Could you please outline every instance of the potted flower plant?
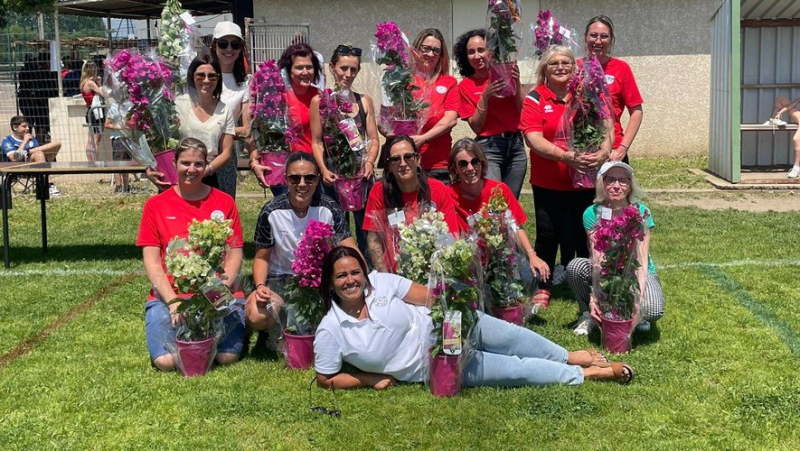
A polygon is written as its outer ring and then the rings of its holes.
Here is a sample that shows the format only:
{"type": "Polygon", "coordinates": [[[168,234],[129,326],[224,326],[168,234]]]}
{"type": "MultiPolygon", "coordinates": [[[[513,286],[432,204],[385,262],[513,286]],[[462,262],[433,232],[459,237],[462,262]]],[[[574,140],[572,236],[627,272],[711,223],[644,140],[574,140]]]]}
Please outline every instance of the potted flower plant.
{"type": "Polygon", "coordinates": [[[399,223],[399,237],[397,257],[397,274],[421,284],[427,283],[431,265],[431,258],[436,250],[447,244],[452,243],[453,239],[448,227],[444,220],[444,213],[434,210],[422,214],[409,225],[399,223]]]}
{"type": "Polygon", "coordinates": [[[376,43],[379,55],[375,63],[385,66],[381,81],[383,96],[380,119],[383,125],[395,135],[416,135],[418,130],[418,112],[428,107],[428,104],[414,97],[414,92],[420,88],[414,85],[414,75],[410,58],[407,40],[398,26],[395,22],[384,22],[377,24],[376,43]]]}
{"type": "Polygon", "coordinates": [[[473,327],[477,322],[477,312],[481,304],[481,271],[477,245],[464,239],[460,239],[436,252],[433,257],[428,285],[433,302],[430,313],[433,324],[434,345],[430,350],[430,373],[429,378],[431,394],[438,397],[454,396],[460,391],[462,362],[469,358],[468,339],[473,327]]]}
{"type": "Polygon", "coordinates": [[[635,204],[631,204],[618,215],[610,219],[600,219],[594,229],[594,250],[603,258],[598,258],[593,268],[593,286],[592,295],[600,311],[600,318],[595,318],[600,323],[604,348],[610,352],[625,353],[631,349],[630,337],[639,311],[641,281],[638,273],[641,267],[637,244],[645,238],[644,218],[635,204]]]}
{"type": "Polygon", "coordinates": [[[349,91],[336,91],[329,89],[325,89],[320,96],[319,109],[320,118],[322,122],[323,140],[328,157],[332,160],[337,177],[335,185],[341,207],[345,211],[356,211],[364,208],[365,198],[365,189],[362,174],[362,151],[365,147],[357,128],[354,120],[349,116],[353,110],[352,104],[349,100],[349,91]]]}
{"type": "Polygon", "coordinates": [[[486,42],[491,55],[491,61],[489,66],[490,82],[501,79],[505,82],[505,87],[497,93],[499,97],[514,96],[518,90],[512,75],[513,70],[516,64],[518,45],[521,40],[520,28],[522,23],[520,4],[520,0],[489,0],[487,10],[486,33],[486,42]]]}
{"type": "Polygon", "coordinates": [[[525,298],[518,265],[517,248],[515,236],[517,228],[516,222],[512,216],[502,191],[498,186],[493,189],[488,202],[484,204],[473,226],[478,238],[478,243],[481,250],[486,294],[491,302],[493,316],[518,325],[522,325],[524,316],[523,309],[525,298]]]}
{"type": "Polygon", "coordinates": [[[260,153],[261,164],[270,168],[270,172],[264,174],[264,183],[268,186],[284,185],[285,165],[290,152],[291,146],[299,137],[297,130],[289,124],[288,115],[288,108],[285,97],[286,88],[278,66],[275,60],[268,60],[260,65],[250,81],[252,124],[256,145],[260,153]]]}
{"type": "Polygon", "coordinates": [[[185,88],[185,78],[188,71],[188,67],[197,54],[196,45],[200,38],[200,32],[195,24],[195,20],[189,12],[184,10],[179,0],[167,0],[161,14],[161,34],[158,47],[159,53],[171,67],[175,76],[173,83],[177,91],[185,88]]]}
{"type": "Polygon", "coordinates": [[[213,219],[201,221],[193,220],[189,227],[188,239],[175,238],[169,243],[165,260],[167,270],[173,277],[177,292],[183,296],[170,301],[169,304],[179,304],[175,312],[183,317],[183,324],[176,330],[176,337],[178,361],[184,376],[189,377],[205,374],[215,356],[215,344],[224,339],[225,331],[222,319],[232,312],[234,301],[232,294],[222,282],[225,278],[222,266],[224,262],[228,238],[232,235],[231,220],[218,220],[213,219]]]}
{"type": "Polygon", "coordinates": [[[123,135],[122,142],[133,158],[141,164],[154,168],[165,175],[165,180],[177,185],[177,174],[174,167],[174,149],[178,144],[180,123],[174,103],[174,92],[172,88],[173,73],[161,57],[148,57],[134,50],[122,50],[104,62],[113,81],[109,81],[114,100],[119,103],[121,114],[124,118],[124,123],[120,124],[123,135]]]}
{"type": "Polygon", "coordinates": [[[551,46],[558,45],[567,45],[571,44],[572,31],[560,25],[558,20],[553,16],[549,10],[540,10],[537,15],[537,19],[533,27],[533,40],[534,52],[536,56],[541,57],[551,46]]]}
{"type": "Polygon", "coordinates": [[[333,229],[331,225],[311,219],[298,245],[292,267],[295,275],[288,280],[285,289],[286,296],[285,304],[288,311],[289,323],[284,331],[284,335],[287,366],[292,369],[309,369],[313,363],[313,345],[316,329],[325,314],[324,305],[318,290],[322,275],[322,260],[332,247],[333,229]]]}
{"type": "MultiPolygon", "coordinates": [[[[573,150],[576,154],[593,153],[599,151],[603,143],[610,138],[613,128],[609,93],[606,85],[604,72],[597,58],[593,56],[589,60],[580,65],[568,86],[570,97],[560,126],[566,139],[568,150],[573,150]]],[[[595,186],[596,171],[579,171],[571,168],[573,187],[590,188],[595,186]]]]}

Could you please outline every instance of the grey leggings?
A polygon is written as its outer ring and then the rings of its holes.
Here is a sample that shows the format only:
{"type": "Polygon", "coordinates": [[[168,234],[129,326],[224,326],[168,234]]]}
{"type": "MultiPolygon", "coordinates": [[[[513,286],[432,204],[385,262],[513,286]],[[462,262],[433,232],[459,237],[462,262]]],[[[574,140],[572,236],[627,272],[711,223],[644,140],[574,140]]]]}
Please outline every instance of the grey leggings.
{"type": "MultiPolygon", "coordinates": [[[[588,311],[592,284],[592,268],[591,261],[586,258],[575,258],[567,265],[567,280],[572,291],[576,298],[581,313],[588,311]]],[[[652,323],[657,321],[663,316],[665,300],[659,278],[657,274],[648,274],[646,282],[643,304],[641,308],[642,319],[652,323]]]]}

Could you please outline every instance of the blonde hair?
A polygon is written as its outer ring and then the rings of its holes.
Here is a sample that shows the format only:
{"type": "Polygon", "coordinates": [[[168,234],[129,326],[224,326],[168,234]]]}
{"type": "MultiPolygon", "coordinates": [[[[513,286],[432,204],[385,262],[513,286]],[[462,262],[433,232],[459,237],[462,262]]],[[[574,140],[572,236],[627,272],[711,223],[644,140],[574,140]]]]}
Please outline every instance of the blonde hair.
{"type": "Polygon", "coordinates": [[[568,46],[551,46],[544,54],[541,58],[536,70],[536,86],[545,84],[546,80],[545,72],[548,64],[554,56],[560,55],[568,57],[573,62],[572,73],[574,74],[576,68],[575,63],[576,58],[574,53],[568,46]]]}
{"type": "Polygon", "coordinates": [[[431,79],[436,79],[441,74],[449,75],[450,65],[449,53],[443,36],[440,30],[433,28],[429,28],[421,31],[414,41],[412,45],[413,48],[418,50],[424,40],[429,37],[433,37],[441,42],[441,52],[437,66],[432,75],[431,79]]]}
{"type": "MultiPolygon", "coordinates": [[[[636,203],[641,202],[646,195],[646,193],[639,187],[633,172],[628,174],[630,179],[629,190],[627,197],[628,203],[636,203]]],[[[605,188],[605,183],[602,176],[598,176],[596,182],[594,203],[600,205],[606,204],[607,199],[607,194],[605,188]]],[[[626,174],[627,170],[625,170],[626,174]]]]}
{"type": "Polygon", "coordinates": [[[96,78],[98,70],[97,66],[94,62],[90,61],[86,61],[82,67],[80,83],[81,88],[85,82],[89,80],[93,80],[96,78]]]}

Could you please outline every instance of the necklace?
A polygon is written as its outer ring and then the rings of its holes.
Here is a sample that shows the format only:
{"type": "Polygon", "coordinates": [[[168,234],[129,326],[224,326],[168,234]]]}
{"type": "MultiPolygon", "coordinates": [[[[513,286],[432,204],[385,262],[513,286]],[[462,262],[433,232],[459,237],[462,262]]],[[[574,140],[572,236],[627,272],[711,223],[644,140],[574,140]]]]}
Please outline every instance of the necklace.
{"type": "Polygon", "coordinates": [[[357,318],[359,316],[365,305],[366,304],[362,304],[358,309],[351,309],[349,308],[344,311],[349,315],[357,318]]]}

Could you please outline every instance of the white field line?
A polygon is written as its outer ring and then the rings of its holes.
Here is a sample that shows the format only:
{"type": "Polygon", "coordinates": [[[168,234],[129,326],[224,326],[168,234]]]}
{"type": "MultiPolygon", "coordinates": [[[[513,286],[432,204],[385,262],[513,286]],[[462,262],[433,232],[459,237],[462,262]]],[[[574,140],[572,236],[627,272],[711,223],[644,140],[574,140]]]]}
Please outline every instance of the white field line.
{"type": "Polygon", "coordinates": [[[769,260],[758,260],[744,259],[725,262],[714,263],[706,262],[688,262],[673,264],[661,265],[657,265],[657,269],[686,269],[691,268],[714,267],[720,268],[733,267],[775,267],[796,266],[800,266],[800,260],[781,259],[769,260]]]}
{"type": "MultiPolygon", "coordinates": [[[[119,276],[130,274],[146,274],[143,270],[128,271],[105,269],[31,269],[27,270],[0,270],[0,277],[11,276],[92,276],[96,275],[119,276]]],[[[729,267],[773,267],[800,266],[800,260],[781,259],[771,260],[757,260],[745,259],[725,262],[714,263],[696,262],[687,262],[674,264],[658,265],[657,269],[667,269],[665,270],[710,267],[718,267],[722,268],[729,267]]]]}
{"type": "Polygon", "coordinates": [[[97,275],[106,276],[120,276],[139,273],[143,275],[146,273],[142,270],[129,271],[106,269],[31,269],[27,270],[0,270],[0,277],[9,276],[93,276],[97,275]]]}

